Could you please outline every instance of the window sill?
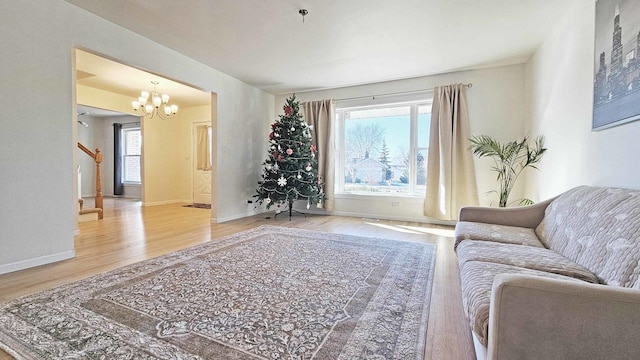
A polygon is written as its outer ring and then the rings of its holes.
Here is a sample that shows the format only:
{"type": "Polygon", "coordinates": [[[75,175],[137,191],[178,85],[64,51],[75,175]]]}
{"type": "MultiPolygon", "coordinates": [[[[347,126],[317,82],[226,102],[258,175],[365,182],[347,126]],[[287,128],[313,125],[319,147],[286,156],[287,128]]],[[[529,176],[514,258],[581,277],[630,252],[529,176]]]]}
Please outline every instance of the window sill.
{"type": "Polygon", "coordinates": [[[339,193],[335,193],[334,196],[335,199],[374,199],[379,200],[393,198],[400,198],[409,199],[424,200],[424,195],[413,194],[393,193],[356,193],[343,192],[339,193]]]}

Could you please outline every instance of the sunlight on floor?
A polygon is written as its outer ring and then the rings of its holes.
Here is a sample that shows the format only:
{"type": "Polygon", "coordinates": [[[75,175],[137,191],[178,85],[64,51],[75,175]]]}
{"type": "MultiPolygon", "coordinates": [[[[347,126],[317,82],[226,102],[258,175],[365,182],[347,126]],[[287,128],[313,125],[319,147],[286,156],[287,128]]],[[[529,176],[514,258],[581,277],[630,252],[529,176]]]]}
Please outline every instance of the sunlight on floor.
{"type": "Polygon", "coordinates": [[[407,226],[399,225],[398,227],[409,229],[422,233],[426,233],[441,236],[450,237],[454,238],[454,230],[452,229],[430,228],[421,227],[407,226]]]}
{"type": "Polygon", "coordinates": [[[454,231],[449,229],[430,228],[422,227],[396,225],[378,224],[380,223],[365,222],[366,224],[383,228],[400,232],[404,233],[417,234],[430,234],[440,236],[450,237],[454,237],[454,231]]]}

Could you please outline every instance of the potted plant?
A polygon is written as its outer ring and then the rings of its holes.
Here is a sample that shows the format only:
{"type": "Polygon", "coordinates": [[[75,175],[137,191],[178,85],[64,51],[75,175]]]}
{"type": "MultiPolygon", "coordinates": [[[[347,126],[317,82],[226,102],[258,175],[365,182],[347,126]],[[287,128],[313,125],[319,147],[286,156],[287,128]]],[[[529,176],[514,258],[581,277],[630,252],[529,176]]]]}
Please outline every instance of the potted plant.
{"type": "Polygon", "coordinates": [[[529,145],[529,135],[525,136],[522,140],[508,142],[503,144],[489,135],[482,135],[480,136],[474,136],[470,139],[472,153],[480,158],[485,157],[493,158],[494,164],[491,169],[497,173],[497,179],[500,185],[500,191],[493,190],[488,193],[495,192],[499,197],[499,207],[505,207],[514,203],[521,205],[529,205],[534,204],[532,200],[525,198],[511,202],[507,201],[514,185],[519,176],[525,168],[530,167],[537,169],[536,164],[540,162],[543,155],[547,150],[544,146],[544,136],[541,135],[535,138],[533,145],[529,145]]]}

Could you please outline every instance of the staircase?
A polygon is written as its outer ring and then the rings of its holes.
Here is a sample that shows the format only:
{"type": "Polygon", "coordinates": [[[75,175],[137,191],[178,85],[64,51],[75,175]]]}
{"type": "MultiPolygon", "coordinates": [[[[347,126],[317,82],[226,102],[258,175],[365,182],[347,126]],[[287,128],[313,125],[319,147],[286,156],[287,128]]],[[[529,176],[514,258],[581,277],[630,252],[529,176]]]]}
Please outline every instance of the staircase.
{"type": "Polygon", "coordinates": [[[78,199],[79,203],[79,222],[89,221],[102,219],[103,217],[103,209],[99,208],[89,208],[85,209],[83,208],[84,202],[84,201],[82,198],[78,199]]]}
{"type": "Polygon", "coordinates": [[[82,151],[94,159],[96,166],[96,187],[95,208],[83,209],[84,200],[80,198],[79,201],[79,221],[84,221],[95,220],[95,216],[97,215],[97,219],[103,219],[103,201],[101,177],[101,170],[102,154],[100,149],[96,147],[95,153],[82,144],[78,142],[77,145],[82,151]]]}

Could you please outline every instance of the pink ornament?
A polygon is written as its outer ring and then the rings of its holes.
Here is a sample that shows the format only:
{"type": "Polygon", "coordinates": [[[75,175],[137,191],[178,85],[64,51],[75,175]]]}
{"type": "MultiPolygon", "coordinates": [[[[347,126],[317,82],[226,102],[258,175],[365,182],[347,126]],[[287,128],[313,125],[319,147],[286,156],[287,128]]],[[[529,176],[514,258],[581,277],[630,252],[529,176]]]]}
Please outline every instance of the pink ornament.
{"type": "Polygon", "coordinates": [[[290,148],[286,150],[286,152],[288,155],[292,155],[293,154],[293,150],[290,148]]]}

